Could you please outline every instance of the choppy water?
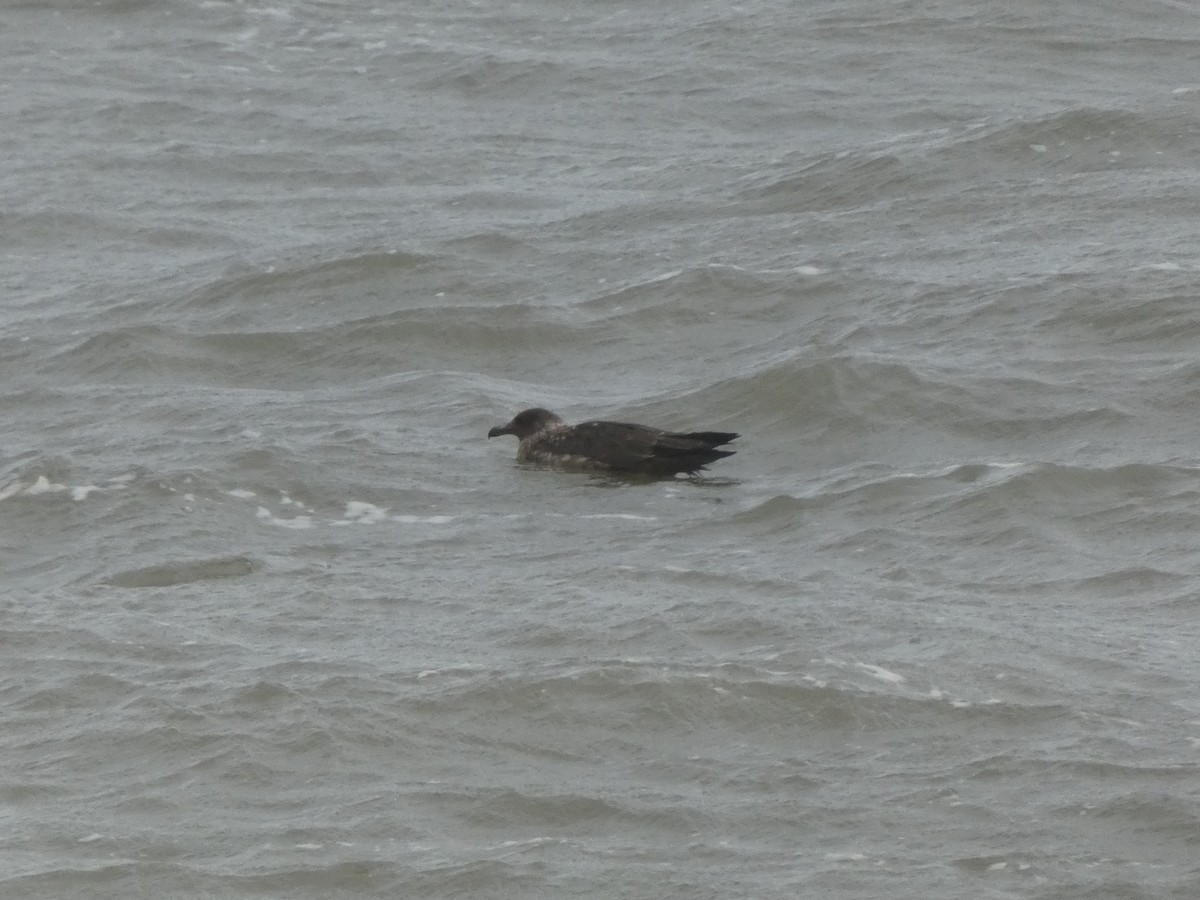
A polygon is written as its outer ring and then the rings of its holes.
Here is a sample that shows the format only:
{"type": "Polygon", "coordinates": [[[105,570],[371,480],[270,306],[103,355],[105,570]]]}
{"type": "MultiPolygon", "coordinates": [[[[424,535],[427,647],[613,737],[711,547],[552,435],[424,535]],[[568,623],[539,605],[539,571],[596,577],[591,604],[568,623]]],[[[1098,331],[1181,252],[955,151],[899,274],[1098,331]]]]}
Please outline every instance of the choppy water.
{"type": "Polygon", "coordinates": [[[7,4],[0,39],[3,256],[0,648],[0,896],[7,898],[665,897],[1194,898],[1200,890],[1200,432],[1199,17],[1195,4],[758,3],[452,2],[444,4],[59,2],[7,4]],[[700,480],[639,484],[523,468],[487,428],[536,403],[564,415],[742,432],[738,452],[700,480]]]}

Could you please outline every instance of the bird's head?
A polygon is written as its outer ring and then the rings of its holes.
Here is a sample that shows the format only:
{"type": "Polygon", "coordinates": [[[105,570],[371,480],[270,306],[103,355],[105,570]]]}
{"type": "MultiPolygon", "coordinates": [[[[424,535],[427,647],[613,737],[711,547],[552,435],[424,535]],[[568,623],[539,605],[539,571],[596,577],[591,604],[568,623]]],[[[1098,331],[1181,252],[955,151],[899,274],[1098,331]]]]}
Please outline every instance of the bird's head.
{"type": "Polygon", "coordinates": [[[531,408],[521,412],[505,425],[491,428],[488,433],[488,438],[509,434],[514,435],[520,440],[544,430],[562,424],[562,420],[555,414],[544,408],[531,408]]]}

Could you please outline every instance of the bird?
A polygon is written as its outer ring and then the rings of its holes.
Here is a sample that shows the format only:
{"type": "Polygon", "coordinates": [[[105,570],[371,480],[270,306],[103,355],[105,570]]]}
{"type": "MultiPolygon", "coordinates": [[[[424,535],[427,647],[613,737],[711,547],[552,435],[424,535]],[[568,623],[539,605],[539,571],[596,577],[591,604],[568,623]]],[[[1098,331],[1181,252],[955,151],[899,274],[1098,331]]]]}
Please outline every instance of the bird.
{"type": "Polygon", "coordinates": [[[657,477],[672,477],[679,473],[696,474],[708,464],[734,454],[733,450],[716,449],[738,438],[738,433],[709,431],[681,433],[638,424],[608,421],[588,421],[570,426],[550,410],[538,407],[524,410],[506,424],[489,429],[488,438],[512,434],[519,439],[517,461],[540,463],[571,470],[657,477]]]}

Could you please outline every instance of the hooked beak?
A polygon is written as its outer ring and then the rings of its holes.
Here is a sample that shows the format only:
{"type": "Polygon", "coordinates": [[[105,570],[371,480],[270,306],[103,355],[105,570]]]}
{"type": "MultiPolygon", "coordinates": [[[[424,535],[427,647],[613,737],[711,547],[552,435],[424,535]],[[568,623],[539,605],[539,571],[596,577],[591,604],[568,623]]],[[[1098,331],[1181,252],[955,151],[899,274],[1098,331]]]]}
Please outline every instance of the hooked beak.
{"type": "Polygon", "coordinates": [[[504,426],[497,426],[490,429],[487,436],[489,439],[494,437],[513,433],[509,425],[504,426]]]}

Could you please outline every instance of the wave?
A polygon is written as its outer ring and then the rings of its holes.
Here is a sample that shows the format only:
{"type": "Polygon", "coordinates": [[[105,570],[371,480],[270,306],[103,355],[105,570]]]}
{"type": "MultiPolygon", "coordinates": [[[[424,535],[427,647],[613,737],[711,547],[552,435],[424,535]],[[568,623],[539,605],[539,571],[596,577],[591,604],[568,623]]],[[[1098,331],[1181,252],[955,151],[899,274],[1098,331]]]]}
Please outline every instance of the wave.
{"type": "Polygon", "coordinates": [[[638,729],[664,732],[705,722],[705,727],[734,726],[745,729],[783,720],[809,732],[875,726],[902,728],[928,724],[934,720],[977,716],[1022,720],[1028,724],[1060,718],[1068,710],[1059,704],[1004,702],[985,695],[972,698],[952,695],[923,683],[924,673],[919,669],[911,678],[876,664],[827,658],[810,661],[798,669],[783,661],[769,668],[734,664],[709,666],[613,659],[555,670],[497,677],[496,673],[424,683],[422,706],[427,717],[439,710],[459,720],[505,711],[517,717],[535,714],[564,728],[585,727],[576,710],[586,710],[588,717],[609,708],[638,729]]]}
{"type": "MultiPolygon", "coordinates": [[[[1142,179],[1151,171],[1182,180],[1189,160],[1191,125],[1184,111],[1167,106],[1149,113],[1119,108],[1078,107],[1027,117],[897,135],[868,146],[788,156],[773,168],[746,179],[736,195],[743,211],[764,214],[787,211],[863,211],[918,197],[927,205],[941,195],[962,194],[964,182],[973,185],[973,191],[983,192],[1002,182],[1042,194],[1050,181],[1061,193],[1064,180],[1083,175],[1135,170],[1142,179]]],[[[1078,194],[1078,184],[1067,184],[1065,189],[1078,194]]],[[[1163,193],[1154,191],[1156,203],[1163,193]]]]}

